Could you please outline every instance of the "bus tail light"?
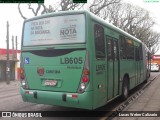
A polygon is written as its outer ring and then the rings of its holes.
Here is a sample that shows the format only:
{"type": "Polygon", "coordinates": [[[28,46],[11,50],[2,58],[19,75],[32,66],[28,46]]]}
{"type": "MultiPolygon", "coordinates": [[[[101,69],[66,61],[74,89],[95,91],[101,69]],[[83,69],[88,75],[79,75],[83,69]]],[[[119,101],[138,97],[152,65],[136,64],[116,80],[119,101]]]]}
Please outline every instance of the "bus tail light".
{"type": "Polygon", "coordinates": [[[21,80],[21,82],[23,89],[28,89],[28,85],[26,81],[27,80],[21,80]]]}
{"type": "Polygon", "coordinates": [[[84,75],[89,75],[89,70],[87,69],[86,68],[83,72],[84,75]]]}
{"type": "Polygon", "coordinates": [[[22,80],[26,78],[25,77],[22,73],[22,75],[20,75],[20,77],[22,80]]]}
{"type": "Polygon", "coordinates": [[[89,81],[87,80],[89,80],[87,76],[83,76],[82,81],[83,82],[85,83],[89,81]]]}
{"type": "Polygon", "coordinates": [[[78,95],[74,94],[72,94],[72,98],[78,98],[78,95]]]}
{"type": "Polygon", "coordinates": [[[20,76],[21,80],[25,79],[24,73],[24,69],[22,67],[20,70],[20,76]]]}
{"type": "Polygon", "coordinates": [[[81,91],[85,90],[86,86],[85,83],[81,83],[80,86],[80,91],[78,92],[83,92],[81,91]]]}
{"type": "Polygon", "coordinates": [[[89,72],[90,74],[89,69],[89,56],[87,51],[86,55],[86,59],[84,65],[84,69],[83,70],[81,79],[80,84],[78,90],[79,93],[83,93],[87,87],[89,83],[89,72]]]}
{"type": "Polygon", "coordinates": [[[22,67],[20,70],[20,74],[21,84],[23,88],[24,89],[28,89],[28,85],[25,77],[24,69],[22,67]]]}

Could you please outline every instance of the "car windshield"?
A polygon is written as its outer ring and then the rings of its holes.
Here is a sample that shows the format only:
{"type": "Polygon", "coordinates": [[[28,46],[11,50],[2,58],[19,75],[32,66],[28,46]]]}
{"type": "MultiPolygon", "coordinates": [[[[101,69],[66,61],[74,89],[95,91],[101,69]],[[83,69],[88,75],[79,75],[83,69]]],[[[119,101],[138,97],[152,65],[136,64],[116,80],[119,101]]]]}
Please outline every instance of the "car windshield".
{"type": "Polygon", "coordinates": [[[158,64],[151,64],[151,66],[158,66],[158,64]]]}

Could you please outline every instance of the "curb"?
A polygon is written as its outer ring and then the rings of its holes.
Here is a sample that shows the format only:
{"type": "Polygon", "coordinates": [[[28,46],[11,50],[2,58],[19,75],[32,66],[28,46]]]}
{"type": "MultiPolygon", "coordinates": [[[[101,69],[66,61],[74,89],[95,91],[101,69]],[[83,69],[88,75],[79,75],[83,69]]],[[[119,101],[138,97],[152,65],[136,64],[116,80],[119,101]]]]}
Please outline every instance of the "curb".
{"type": "Polygon", "coordinates": [[[7,84],[6,81],[0,81],[0,89],[2,89],[6,87],[13,87],[11,86],[15,87],[13,86],[19,86],[20,81],[18,80],[17,80],[10,81],[10,84],[7,84]]]}

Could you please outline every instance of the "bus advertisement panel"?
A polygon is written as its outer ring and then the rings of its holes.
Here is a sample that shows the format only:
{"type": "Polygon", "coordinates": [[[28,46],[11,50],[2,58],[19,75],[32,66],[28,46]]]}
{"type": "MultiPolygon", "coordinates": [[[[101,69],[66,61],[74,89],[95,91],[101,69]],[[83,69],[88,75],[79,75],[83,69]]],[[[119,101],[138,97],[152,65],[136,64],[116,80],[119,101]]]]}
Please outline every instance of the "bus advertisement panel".
{"type": "Polygon", "coordinates": [[[83,14],[79,14],[81,15],[71,15],[65,16],[49,17],[26,22],[24,26],[24,32],[25,30],[23,37],[23,46],[27,46],[44,45],[59,44],[78,43],[84,43],[85,41],[85,18],[83,14]]]}

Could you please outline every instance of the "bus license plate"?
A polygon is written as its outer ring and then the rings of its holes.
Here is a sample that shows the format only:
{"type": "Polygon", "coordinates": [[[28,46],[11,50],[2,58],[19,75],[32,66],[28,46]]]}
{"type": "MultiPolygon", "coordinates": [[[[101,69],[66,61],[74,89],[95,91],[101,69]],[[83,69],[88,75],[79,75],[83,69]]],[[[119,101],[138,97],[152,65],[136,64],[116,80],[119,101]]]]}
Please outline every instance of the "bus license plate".
{"type": "Polygon", "coordinates": [[[45,80],[45,86],[56,86],[57,85],[57,81],[55,80],[45,80]]]}

